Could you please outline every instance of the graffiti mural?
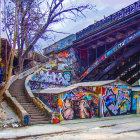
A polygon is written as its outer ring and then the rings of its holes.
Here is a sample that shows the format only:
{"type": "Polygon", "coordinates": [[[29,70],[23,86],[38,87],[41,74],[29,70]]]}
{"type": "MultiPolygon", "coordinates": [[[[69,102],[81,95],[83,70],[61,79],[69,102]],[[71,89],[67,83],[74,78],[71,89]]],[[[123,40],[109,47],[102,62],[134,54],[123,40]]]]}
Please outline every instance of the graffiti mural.
{"type": "Polygon", "coordinates": [[[140,113],[140,92],[134,91],[133,90],[132,97],[132,113],[140,113]]]}
{"type": "Polygon", "coordinates": [[[44,54],[46,55],[52,53],[58,53],[58,52],[63,50],[64,49],[65,49],[70,46],[75,39],[76,39],[76,35],[74,34],[72,34],[70,35],[65,38],[61,40],[60,40],[52,45],[44,49],[44,54]]]}
{"type": "Polygon", "coordinates": [[[61,117],[66,120],[74,119],[79,118],[87,118],[98,117],[98,103],[99,99],[97,94],[92,93],[87,90],[83,89],[74,89],[74,90],[67,92],[61,96],[58,102],[58,104],[60,108],[61,117]]]}
{"type": "Polygon", "coordinates": [[[103,102],[102,100],[103,106],[103,116],[114,116],[118,115],[125,114],[129,113],[131,108],[131,92],[128,90],[124,90],[117,88],[108,88],[108,87],[104,89],[105,93],[104,95],[103,93],[103,102]]]}
{"type": "Polygon", "coordinates": [[[61,86],[67,86],[71,84],[72,82],[72,75],[70,71],[58,72],[50,70],[48,70],[41,68],[43,69],[41,69],[33,75],[31,79],[29,81],[29,85],[32,91],[33,90],[44,89],[50,87],[56,87],[56,85],[61,86]]]}
{"type": "Polygon", "coordinates": [[[77,72],[79,68],[79,61],[77,59],[76,54],[76,50],[73,49],[73,48],[69,48],[71,49],[68,49],[59,53],[57,56],[58,60],[64,63],[65,65],[65,69],[67,66],[74,70],[75,73],[79,73],[77,72]]]}
{"type": "Polygon", "coordinates": [[[36,96],[39,96],[39,99],[45,104],[52,110],[56,112],[59,112],[58,99],[58,95],[56,94],[40,94],[36,96]]]}

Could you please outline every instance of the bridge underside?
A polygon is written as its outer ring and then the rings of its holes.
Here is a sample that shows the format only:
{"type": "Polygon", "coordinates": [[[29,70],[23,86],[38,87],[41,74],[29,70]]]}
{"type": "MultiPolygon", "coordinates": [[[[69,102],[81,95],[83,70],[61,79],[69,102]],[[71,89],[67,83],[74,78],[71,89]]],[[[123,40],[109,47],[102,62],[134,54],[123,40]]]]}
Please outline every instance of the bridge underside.
{"type": "Polygon", "coordinates": [[[130,45],[125,48],[124,48],[110,58],[106,61],[100,65],[87,76],[84,80],[94,80],[92,81],[100,80],[110,80],[118,78],[121,78],[119,79],[128,83],[128,84],[132,84],[136,82],[139,78],[140,80],[140,44],[137,44],[135,48],[132,43],[130,45]],[[132,47],[134,48],[131,48],[132,47]]]}

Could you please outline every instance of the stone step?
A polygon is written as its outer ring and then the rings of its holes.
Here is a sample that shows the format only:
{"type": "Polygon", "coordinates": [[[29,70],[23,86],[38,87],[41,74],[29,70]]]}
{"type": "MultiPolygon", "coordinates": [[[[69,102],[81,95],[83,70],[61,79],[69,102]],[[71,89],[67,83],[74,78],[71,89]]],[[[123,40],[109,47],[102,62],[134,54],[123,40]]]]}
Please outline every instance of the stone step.
{"type": "Polygon", "coordinates": [[[42,113],[29,113],[29,115],[34,116],[44,116],[44,114],[42,113]]]}
{"type": "Polygon", "coordinates": [[[30,110],[26,109],[26,110],[29,114],[34,113],[36,114],[41,113],[40,111],[36,110],[30,110]]]}
{"type": "Polygon", "coordinates": [[[33,116],[35,115],[31,115],[31,119],[47,119],[47,117],[43,115],[41,116],[42,115],[36,116],[37,115],[33,116]]]}
{"type": "Polygon", "coordinates": [[[47,121],[34,121],[32,122],[31,120],[30,125],[39,124],[47,124],[51,122],[47,121]]]}
{"type": "Polygon", "coordinates": [[[28,100],[27,96],[26,96],[24,88],[25,78],[21,79],[19,79],[14,82],[10,87],[9,90],[12,96],[16,98],[17,100],[29,114],[30,116],[30,125],[35,124],[43,124],[50,123],[47,118],[30,100],[28,100]]]}
{"type": "Polygon", "coordinates": [[[48,121],[48,119],[46,118],[30,118],[31,123],[32,122],[37,121],[48,121]]]}

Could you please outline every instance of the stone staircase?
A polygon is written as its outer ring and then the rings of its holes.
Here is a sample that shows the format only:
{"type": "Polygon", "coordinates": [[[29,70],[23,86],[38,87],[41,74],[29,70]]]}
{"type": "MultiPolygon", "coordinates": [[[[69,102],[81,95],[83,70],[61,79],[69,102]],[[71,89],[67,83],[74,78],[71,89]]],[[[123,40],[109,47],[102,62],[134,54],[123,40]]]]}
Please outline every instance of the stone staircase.
{"type": "Polygon", "coordinates": [[[22,78],[24,79],[19,79],[17,80],[10,86],[9,91],[13,97],[15,97],[19,103],[20,103],[30,116],[30,121],[29,125],[36,124],[42,124],[49,123],[49,121],[45,115],[29,100],[26,95],[24,90],[24,86],[25,80],[27,78],[22,78]]]}

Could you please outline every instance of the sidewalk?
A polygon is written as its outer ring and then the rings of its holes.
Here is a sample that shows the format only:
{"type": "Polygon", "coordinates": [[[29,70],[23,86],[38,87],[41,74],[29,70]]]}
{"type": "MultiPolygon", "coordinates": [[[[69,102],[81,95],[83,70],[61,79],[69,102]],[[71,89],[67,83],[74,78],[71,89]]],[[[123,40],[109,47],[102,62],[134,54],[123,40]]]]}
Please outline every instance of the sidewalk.
{"type": "Polygon", "coordinates": [[[58,124],[41,124],[29,126],[18,128],[9,128],[1,129],[0,132],[0,138],[8,139],[9,138],[21,138],[33,136],[40,136],[45,134],[46,135],[53,134],[57,134],[69,132],[72,132],[84,129],[91,127],[103,127],[116,124],[119,122],[120,123],[127,123],[133,121],[140,121],[140,114],[138,115],[127,115],[111,117],[101,118],[85,119],[73,120],[63,121],[58,124]]]}

